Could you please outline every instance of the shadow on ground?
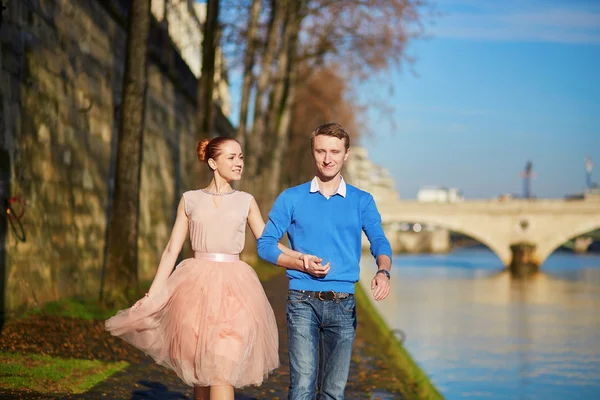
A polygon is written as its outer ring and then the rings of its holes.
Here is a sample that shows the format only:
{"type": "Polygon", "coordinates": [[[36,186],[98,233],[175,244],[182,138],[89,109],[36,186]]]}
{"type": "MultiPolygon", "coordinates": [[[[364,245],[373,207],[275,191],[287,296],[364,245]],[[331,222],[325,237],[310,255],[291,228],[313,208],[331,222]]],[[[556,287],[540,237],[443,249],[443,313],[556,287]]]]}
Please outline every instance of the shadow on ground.
{"type": "MultiPolygon", "coordinates": [[[[171,391],[166,385],[157,382],[141,381],[140,384],[146,387],[146,389],[134,391],[130,400],[167,400],[188,399],[192,399],[192,397],[178,391],[171,391]]],[[[236,395],[235,400],[258,400],[258,399],[242,395],[236,395]]]]}
{"type": "MultiPolygon", "coordinates": [[[[0,399],[20,399],[24,400],[41,399],[49,400],[80,399],[112,399],[125,400],[158,399],[162,400],[193,399],[192,388],[186,385],[171,371],[157,364],[151,359],[122,340],[111,336],[104,329],[104,321],[87,321],[59,317],[37,316],[18,321],[10,321],[0,335],[0,352],[40,353],[58,357],[113,361],[126,360],[130,365],[101,382],[83,394],[75,395],[35,393],[25,388],[17,390],[0,389],[0,399]]],[[[354,345],[353,360],[345,396],[346,400],[386,400],[403,398],[398,389],[398,376],[386,362],[386,357],[375,350],[370,331],[361,321],[359,314],[359,327],[354,345]]],[[[236,400],[286,400],[289,381],[289,361],[287,353],[287,334],[285,312],[285,298],[287,294],[287,280],[283,274],[263,283],[265,290],[274,310],[279,331],[281,365],[259,387],[251,386],[236,391],[236,400]]]]}

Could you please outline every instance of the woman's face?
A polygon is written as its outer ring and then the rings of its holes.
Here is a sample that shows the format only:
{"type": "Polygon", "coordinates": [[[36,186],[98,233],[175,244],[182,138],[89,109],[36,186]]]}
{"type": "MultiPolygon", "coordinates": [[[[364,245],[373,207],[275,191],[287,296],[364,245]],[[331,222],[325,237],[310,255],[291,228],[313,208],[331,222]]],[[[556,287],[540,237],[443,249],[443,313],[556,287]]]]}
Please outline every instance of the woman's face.
{"type": "Polygon", "coordinates": [[[227,181],[233,181],[240,180],[244,164],[242,151],[239,143],[233,140],[229,140],[222,144],[220,150],[220,154],[214,159],[209,159],[209,164],[211,168],[227,181]]]}

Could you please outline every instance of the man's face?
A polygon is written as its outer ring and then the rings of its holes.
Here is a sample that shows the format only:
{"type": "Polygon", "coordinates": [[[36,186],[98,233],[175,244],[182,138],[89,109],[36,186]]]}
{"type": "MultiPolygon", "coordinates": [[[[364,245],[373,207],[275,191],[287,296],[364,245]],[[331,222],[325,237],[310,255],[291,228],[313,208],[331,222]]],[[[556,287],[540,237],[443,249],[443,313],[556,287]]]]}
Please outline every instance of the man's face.
{"type": "Polygon", "coordinates": [[[312,153],[316,164],[317,174],[320,179],[329,180],[337,176],[340,172],[349,154],[345,147],[345,141],[332,136],[323,135],[319,135],[314,138],[312,153]]]}

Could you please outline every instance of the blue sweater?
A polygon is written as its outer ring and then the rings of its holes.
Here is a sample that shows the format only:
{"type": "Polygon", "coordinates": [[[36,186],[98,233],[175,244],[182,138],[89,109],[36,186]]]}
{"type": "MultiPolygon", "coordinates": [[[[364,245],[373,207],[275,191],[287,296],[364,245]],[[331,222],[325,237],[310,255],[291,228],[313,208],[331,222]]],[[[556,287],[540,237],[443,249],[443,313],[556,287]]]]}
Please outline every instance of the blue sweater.
{"type": "Polygon", "coordinates": [[[346,197],[336,194],[328,199],[318,192],[310,193],[310,182],[285,190],[276,200],[271,211],[264,231],[257,244],[259,257],[275,265],[282,251],[276,246],[287,231],[291,248],[302,253],[315,255],[323,259],[323,265],[330,261],[330,270],[325,277],[318,278],[304,272],[288,269],[289,288],[297,290],[324,291],[332,290],[338,292],[354,293],[354,284],[359,280],[362,234],[363,230],[370,242],[371,254],[376,258],[380,255],[387,255],[391,258],[391,248],[381,226],[381,218],[371,194],[350,185],[346,184],[346,197]]]}

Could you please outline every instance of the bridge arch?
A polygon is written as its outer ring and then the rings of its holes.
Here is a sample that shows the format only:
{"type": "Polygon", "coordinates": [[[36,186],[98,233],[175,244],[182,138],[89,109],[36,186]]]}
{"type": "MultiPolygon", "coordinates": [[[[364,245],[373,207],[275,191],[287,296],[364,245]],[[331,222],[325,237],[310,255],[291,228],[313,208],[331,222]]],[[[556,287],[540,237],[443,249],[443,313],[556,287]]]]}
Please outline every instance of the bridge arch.
{"type": "Polygon", "coordinates": [[[401,201],[385,203],[380,207],[383,222],[387,224],[395,222],[429,223],[468,235],[484,244],[495,253],[506,267],[522,268],[540,267],[553,251],[568,240],[599,228],[600,224],[600,201],[571,201],[547,199],[533,201],[517,200],[507,202],[487,200],[477,200],[452,203],[424,203],[416,201],[401,201]],[[525,245],[516,247],[515,259],[513,259],[512,245],[525,245]]]}
{"type": "Polygon", "coordinates": [[[558,230],[549,233],[549,236],[538,244],[537,255],[539,259],[540,265],[559,247],[570,239],[586,234],[600,228],[600,217],[595,219],[591,219],[579,224],[577,224],[566,229],[558,230]]]}
{"type": "Polygon", "coordinates": [[[465,224],[463,220],[459,220],[444,218],[437,218],[434,216],[421,216],[417,217],[403,218],[401,222],[414,223],[424,223],[437,226],[466,235],[478,241],[487,247],[499,258],[502,263],[506,266],[511,262],[512,254],[509,246],[498,242],[490,233],[489,230],[484,230],[472,229],[469,224],[465,224]]]}

